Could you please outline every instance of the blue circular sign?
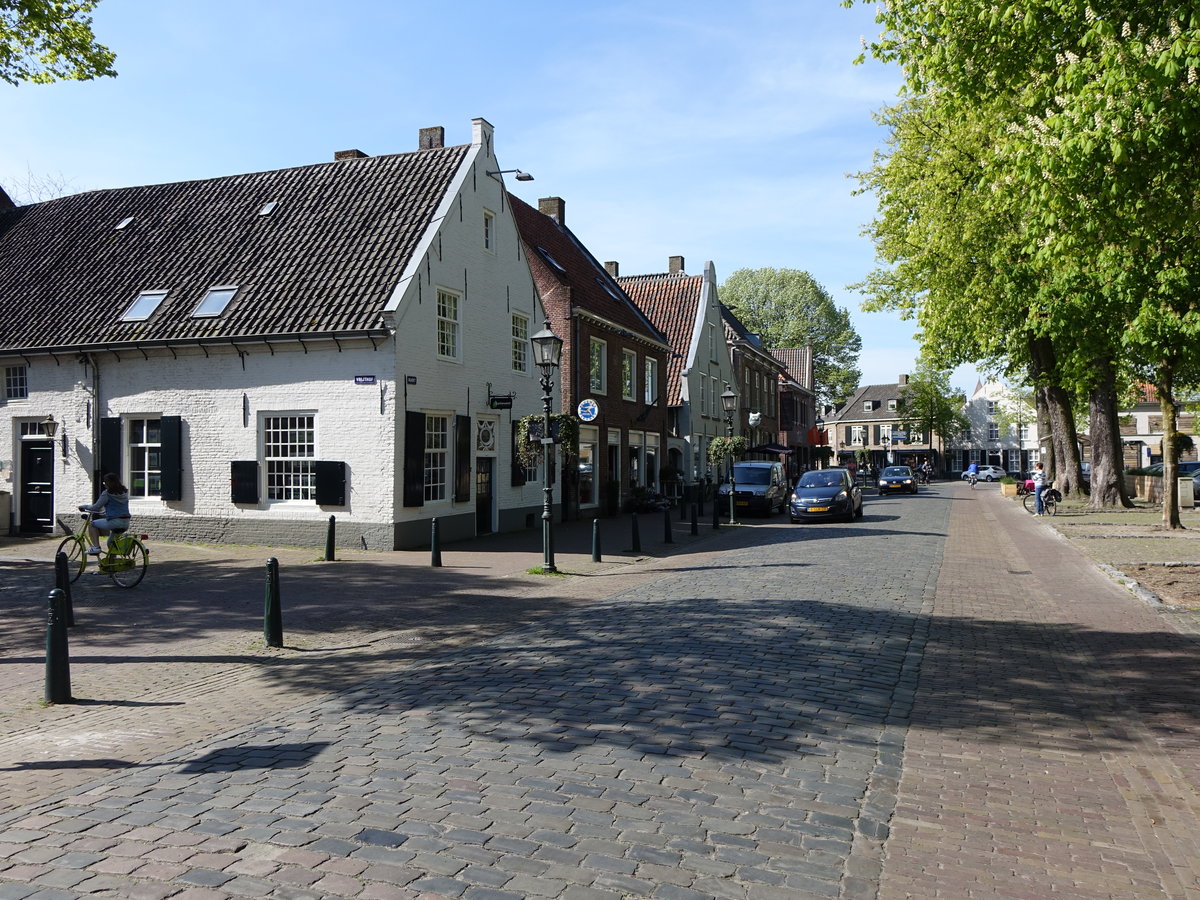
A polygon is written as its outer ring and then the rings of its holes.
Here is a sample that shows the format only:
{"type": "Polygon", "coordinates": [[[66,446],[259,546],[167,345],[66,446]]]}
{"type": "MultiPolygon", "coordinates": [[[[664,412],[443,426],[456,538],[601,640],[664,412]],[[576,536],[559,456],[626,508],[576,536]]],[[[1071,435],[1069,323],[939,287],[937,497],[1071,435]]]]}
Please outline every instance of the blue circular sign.
{"type": "Polygon", "coordinates": [[[599,408],[595,400],[589,398],[582,401],[578,404],[577,410],[579,417],[582,421],[589,422],[597,418],[599,412],[599,408]]]}

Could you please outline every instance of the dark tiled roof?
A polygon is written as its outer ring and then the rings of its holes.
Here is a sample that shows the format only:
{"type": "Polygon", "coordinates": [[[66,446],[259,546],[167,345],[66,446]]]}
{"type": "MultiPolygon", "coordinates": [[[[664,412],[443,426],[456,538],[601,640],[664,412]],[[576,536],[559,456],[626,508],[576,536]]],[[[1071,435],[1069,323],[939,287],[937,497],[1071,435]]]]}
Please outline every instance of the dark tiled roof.
{"type": "Polygon", "coordinates": [[[783,348],[773,349],[769,352],[786,367],[789,378],[801,386],[809,390],[813,389],[811,382],[811,347],[801,348],[783,348]]]}
{"type": "Polygon", "coordinates": [[[827,420],[831,422],[894,421],[898,419],[898,412],[887,408],[888,399],[899,400],[906,386],[893,383],[861,386],[846,403],[827,420]],[[874,408],[869,412],[864,410],[864,402],[873,400],[874,408]]]}
{"type": "Polygon", "coordinates": [[[551,289],[558,284],[569,286],[572,305],[583,309],[627,329],[632,333],[650,341],[666,344],[668,339],[646,316],[569,229],[518,198],[509,195],[512,210],[544,303],[552,302],[551,289]]]}
{"type": "Polygon", "coordinates": [[[0,349],[31,349],[298,334],[342,333],[383,328],[381,312],[469,147],[460,146],[189,182],[95,191],[0,212],[0,349]],[[221,317],[193,319],[192,312],[209,287],[237,285],[238,293],[221,317]],[[138,292],[157,289],[171,292],[146,322],[119,321],[138,292]],[[258,213],[269,201],[279,204],[269,216],[258,213]],[[115,226],[129,216],[133,222],[119,231],[115,226]]]}
{"type": "Polygon", "coordinates": [[[668,274],[646,275],[619,278],[618,282],[637,305],[666,336],[673,351],[668,363],[668,407],[681,405],[681,373],[690,347],[703,284],[703,276],[689,276],[683,273],[668,274]]]}

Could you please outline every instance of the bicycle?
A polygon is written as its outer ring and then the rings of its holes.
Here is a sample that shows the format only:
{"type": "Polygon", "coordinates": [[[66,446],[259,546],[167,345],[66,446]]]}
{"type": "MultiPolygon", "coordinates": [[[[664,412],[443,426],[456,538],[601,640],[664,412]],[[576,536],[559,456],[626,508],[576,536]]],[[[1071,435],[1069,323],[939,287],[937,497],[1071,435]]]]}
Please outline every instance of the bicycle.
{"type": "Polygon", "coordinates": [[[970,486],[973,490],[975,488],[978,480],[978,476],[974,473],[969,473],[967,479],[970,486]]]}
{"type": "MultiPolygon", "coordinates": [[[[123,588],[132,588],[141,582],[145,575],[149,560],[149,552],[141,542],[149,535],[134,535],[123,530],[110,532],[106,549],[95,558],[100,573],[109,575],[115,584],[123,588]]],[[[81,515],[83,523],[79,530],[63,539],[56,551],[67,554],[71,582],[77,581],[87,567],[89,557],[87,550],[91,544],[87,524],[91,517],[87,512],[81,515]]]]}
{"type": "MultiPolygon", "coordinates": [[[[1051,486],[1046,486],[1042,494],[1043,507],[1046,515],[1056,515],[1058,503],[1062,502],[1062,494],[1051,486]]],[[[1036,514],[1036,492],[1030,491],[1023,497],[1023,504],[1026,511],[1032,514],[1036,514]]]]}

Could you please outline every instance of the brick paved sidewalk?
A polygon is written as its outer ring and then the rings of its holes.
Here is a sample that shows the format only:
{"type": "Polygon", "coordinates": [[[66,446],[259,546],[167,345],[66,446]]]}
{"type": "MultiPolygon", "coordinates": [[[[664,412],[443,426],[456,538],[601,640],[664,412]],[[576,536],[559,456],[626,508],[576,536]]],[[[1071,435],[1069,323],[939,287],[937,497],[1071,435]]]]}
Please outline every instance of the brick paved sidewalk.
{"type": "Polygon", "coordinates": [[[1200,642],[1176,630],[1162,609],[1143,603],[1104,576],[1051,529],[993,493],[960,491],[956,498],[904,759],[904,769],[881,882],[882,898],[1045,897],[1111,898],[1200,897],[1200,642]]]}

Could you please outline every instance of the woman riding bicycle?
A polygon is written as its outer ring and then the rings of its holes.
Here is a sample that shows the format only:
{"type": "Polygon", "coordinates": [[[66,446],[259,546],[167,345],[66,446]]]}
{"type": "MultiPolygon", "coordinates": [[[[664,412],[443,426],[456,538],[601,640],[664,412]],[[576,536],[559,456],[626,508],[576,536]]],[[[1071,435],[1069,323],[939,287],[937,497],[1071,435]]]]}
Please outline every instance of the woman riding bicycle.
{"type": "Polygon", "coordinates": [[[116,474],[110,473],[103,476],[104,489],[100,494],[95,504],[79,506],[79,511],[93,514],[87,526],[92,545],[87,550],[88,555],[98,555],[102,552],[99,543],[101,533],[107,535],[115,531],[127,531],[130,525],[129,494],[127,489],[116,474]]]}

